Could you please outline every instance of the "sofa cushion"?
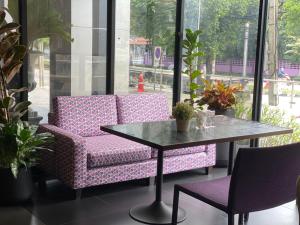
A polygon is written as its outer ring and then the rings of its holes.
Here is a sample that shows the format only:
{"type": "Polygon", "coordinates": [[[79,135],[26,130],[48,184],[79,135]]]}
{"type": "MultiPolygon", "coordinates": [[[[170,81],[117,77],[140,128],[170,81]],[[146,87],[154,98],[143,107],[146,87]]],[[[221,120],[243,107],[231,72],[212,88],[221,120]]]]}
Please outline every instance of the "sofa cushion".
{"type": "Polygon", "coordinates": [[[55,98],[53,102],[53,110],[55,115],[55,119],[54,121],[55,125],[63,129],[84,137],[95,136],[105,134],[105,132],[101,131],[100,128],[101,125],[112,125],[117,124],[117,116],[116,101],[116,97],[112,95],[100,95],[98,96],[60,96],[55,98]]]}
{"type": "MultiPolygon", "coordinates": [[[[172,156],[176,156],[190,154],[199,153],[207,151],[207,146],[203,145],[200,146],[192,147],[190,147],[184,148],[172,150],[166,151],[164,152],[164,156],[167,157],[172,156]]],[[[152,149],[152,157],[155,158],[157,157],[157,151],[156,149],[152,149]]]]}
{"type": "Polygon", "coordinates": [[[115,165],[129,163],[151,159],[151,148],[147,146],[113,135],[100,135],[102,136],[88,137],[85,138],[86,141],[88,166],[90,168],[115,165]]]}
{"type": "Polygon", "coordinates": [[[122,124],[125,123],[144,122],[151,121],[155,121],[168,120],[170,116],[169,112],[167,96],[162,93],[153,93],[149,94],[141,94],[119,95],[117,97],[118,118],[118,122],[122,124]]]}

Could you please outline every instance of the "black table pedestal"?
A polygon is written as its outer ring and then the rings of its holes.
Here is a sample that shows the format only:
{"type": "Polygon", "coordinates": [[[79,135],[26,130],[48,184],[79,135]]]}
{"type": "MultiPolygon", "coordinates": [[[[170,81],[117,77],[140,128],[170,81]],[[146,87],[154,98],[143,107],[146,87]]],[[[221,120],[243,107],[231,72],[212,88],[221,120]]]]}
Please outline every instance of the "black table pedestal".
{"type": "MultiPolygon", "coordinates": [[[[129,213],[132,218],[137,221],[140,222],[148,224],[160,224],[162,225],[167,224],[171,224],[172,219],[172,207],[168,205],[161,201],[162,202],[158,202],[154,201],[151,205],[144,205],[138,206],[131,208],[129,213]]],[[[179,223],[185,220],[186,216],[185,217],[186,214],[184,210],[180,209],[178,211],[178,218],[177,222],[179,223]]]]}
{"type": "MultiPolygon", "coordinates": [[[[157,166],[156,189],[156,200],[150,205],[144,205],[136,206],[130,209],[129,213],[132,218],[137,221],[140,222],[148,224],[155,224],[160,225],[171,224],[172,218],[172,206],[165,204],[162,200],[161,195],[162,191],[163,175],[163,152],[162,150],[158,150],[157,161],[157,166]]],[[[185,211],[179,208],[178,213],[178,223],[179,223],[185,220],[185,211]]]]}

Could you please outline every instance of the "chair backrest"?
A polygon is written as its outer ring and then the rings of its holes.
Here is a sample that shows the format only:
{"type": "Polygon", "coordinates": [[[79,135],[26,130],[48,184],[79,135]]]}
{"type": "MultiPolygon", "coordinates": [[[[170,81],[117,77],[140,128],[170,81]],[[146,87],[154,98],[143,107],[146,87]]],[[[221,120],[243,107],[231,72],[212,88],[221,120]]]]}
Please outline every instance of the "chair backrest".
{"type": "Polygon", "coordinates": [[[116,96],[110,95],[96,95],[94,96],[62,96],[56,97],[53,101],[53,112],[54,116],[51,121],[54,125],[78,135],[86,137],[92,136],[96,136],[101,135],[106,133],[100,130],[100,125],[113,125],[117,124],[116,96]]]}
{"type": "Polygon", "coordinates": [[[300,175],[297,180],[297,186],[296,197],[296,201],[298,209],[299,223],[299,225],[300,225],[300,175]]]}
{"type": "Polygon", "coordinates": [[[228,206],[234,213],[243,213],[257,211],[275,207],[293,200],[296,198],[296,180],[300,173],[300,143],[299,143],[282,146],[263,148],[252,148],[240,149],[237,156],[231,180],[228,206]]]}
{"type": "Polygon", "coordinates": [[[139,122],[156,121],[168,120],[170,116],[169,112],[167,96],[162,93],[153,93],[149,94],[140,94],[118,95],[117,97],[118,121],[120,124],[129,123],[139,122]]]}

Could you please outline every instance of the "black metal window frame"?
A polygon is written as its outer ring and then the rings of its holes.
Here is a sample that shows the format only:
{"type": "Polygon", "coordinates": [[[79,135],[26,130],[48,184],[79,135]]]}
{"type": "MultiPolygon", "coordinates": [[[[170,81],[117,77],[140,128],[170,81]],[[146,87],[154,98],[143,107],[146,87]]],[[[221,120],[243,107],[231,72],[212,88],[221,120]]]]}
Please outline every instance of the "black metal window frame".
{"type": "MultiPolygon", "coordinates": [[[[252,108],[252,120],[256,121],[260,121],[262,102],[263,74],[265,43],[267,25],[268,15],[268,0],[260,0],[259,7],[258,29],[257,36],[256,57],[255,62],[256,60],[254,79],[253,101],[252,108]]],[[[184,21],[184,10],[185,0],[176,0],[176,16],[175,39],[174,64],[173,95],[173,105],[180,101],[181,89],[182,50],[182,45],[184,21]]],[[[117,0],[107,0],[107,40],[106,70],[106,94],[114,94],[115,66],[115,26],[116,6],[117,0]]],[[[20,29],[21,35],[21,44],[28,44],[27,31],[27,0],[18,0],[19,6],[19,15],[21,27],[20,29]]],[[[27,86],[28,82],[28,55],[24,60],[24,64],[20,72],[22,76],[20,86],[27,86]]],[[[28,100],[28,94],[26,93],[21,96],[21,100],[28,100]]],[[[256,145],[258,140],[254,140],[252,143],[256,145]]]]}
{"type": "Polygon", "coordinates": [[[114,94],[114,90],[115,70],[115,26],[116,6],[116,1],[118,0],[107,0],[107,43],[106,68],[106,94],[114,94]]]}
{"type": "MultiPolygon", "coordinates": [[[[27,0],[26,1],[22,0],[18,0],[18,2],[19,22],[21,26],[20,29],[20,35],[21,33],[20,40],[20,44],[25,45],[29,44],[28,43],[27,24],[27,0]]],[[[20,70],[21,79],[20,80],[20,87],[27,87],[28,85],[28,54],[26,54],[23,60],[23,65],[20,70]]],[[[21,101],[24,101],[28,100],[28,92],[22,92],[20,98],[21,101]]]]}

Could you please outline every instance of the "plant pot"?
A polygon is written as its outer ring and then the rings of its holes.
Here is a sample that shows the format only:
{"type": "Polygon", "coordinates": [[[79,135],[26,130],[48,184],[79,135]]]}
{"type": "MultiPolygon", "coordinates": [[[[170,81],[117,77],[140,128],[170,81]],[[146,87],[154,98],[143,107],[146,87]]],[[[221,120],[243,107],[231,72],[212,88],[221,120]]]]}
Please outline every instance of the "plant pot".
{"type": "MultiPolygon", "coordinates": [[[[229,156],[229,142],[224,142],[226,143],[217,143],[216,146],[216,167],[226,167],[228,166],[229,156]]],[[[233,109],[229,109],[227,110],[215,110],[215,114],[218,115],[222,115],[234,118],[235,117],[235,113],[233,109]]]]}
{"type": "Polygon", "coordinates": [[[182,120],[176,119],[176,124],[178,133],[179,132],[184,132],[188,131],[190,123],[190,120],[182,120]]]}
{"type": "Polygon", "coordinates": [[[0,188],[0,204],[8,205],[22,202],[27,201],[31,198],[33,191],[33,184],[30,169],[23,168],[19,169],[19,172],[17,178],[14,177],[10,169],[2,168],[0,168],[0,179],[1,183],[0,188]]]}
{"type": "Polygon", "coordinates": [[[222,110],[216,109],[215,111],[215,115],[222,115],[227,116],[233,118],[235,117],[235,111],[232,109],[222,110]]]}

